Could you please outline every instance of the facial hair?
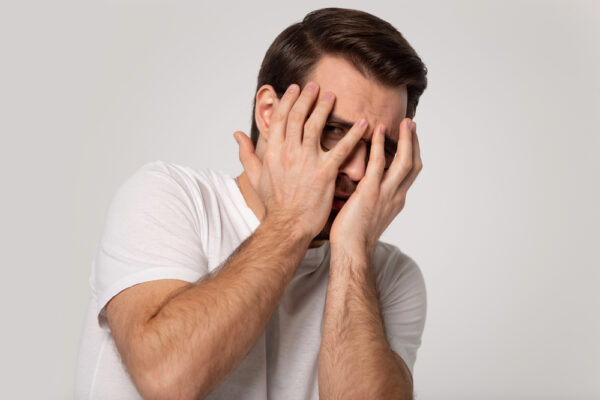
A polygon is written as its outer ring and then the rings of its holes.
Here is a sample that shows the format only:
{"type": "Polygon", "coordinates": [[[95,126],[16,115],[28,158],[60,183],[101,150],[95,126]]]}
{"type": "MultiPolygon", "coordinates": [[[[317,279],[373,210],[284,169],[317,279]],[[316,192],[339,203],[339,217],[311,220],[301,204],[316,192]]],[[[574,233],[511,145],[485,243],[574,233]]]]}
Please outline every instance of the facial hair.
{"type": "MultiPolygon", "coordinates": [[[[335,187],[337,191],[348,194],[349,195],[354,192],[358,183],[351,180],[347,175],[343,173],[339,173],[336,178],[335,187]]],[[[339,210],[330,209],[331,211],[327,221],[325,225],[319,234],[313,239],[314,241],[325,240],[329,240],[330,231],[336,216],[339,212],[339,210]]]]}
{"type": "Polygon", "coordinates": [[[338,211],[332,209],[330,214],[323,228],[319,233],[319,234],[312,239],[314,241],[329,240],[330,231],[336,216],[337,216],[338,212],[338,211]]]}

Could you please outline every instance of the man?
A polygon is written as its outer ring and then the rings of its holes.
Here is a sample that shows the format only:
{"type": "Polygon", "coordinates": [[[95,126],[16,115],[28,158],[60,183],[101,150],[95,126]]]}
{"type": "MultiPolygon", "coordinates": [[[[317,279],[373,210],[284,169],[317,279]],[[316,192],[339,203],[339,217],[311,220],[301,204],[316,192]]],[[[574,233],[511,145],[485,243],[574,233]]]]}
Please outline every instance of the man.
{"type": "Polygon", "coordinates": [[[284,30],[267,51],[258,79],[251,140],[241,132],[234,133],[244,171],[237,179],[209,169],[199,171],[160,161],[147,164],[123,184],[113,200],[91,277],[93,296],[80,351],[76,396],[94,399],[199,399],[295,399],[412,398],[412,370],[424,327],[426,308],[425,286],[417,264],[394,246],[377,240],[404,206],[407,192],[422,167],[414,117],[418,100],[426,86],[426,69],[412,48],[391,25],[369,14],[353,10],[325,9],[309,13],[303,21],[284,30]]]}

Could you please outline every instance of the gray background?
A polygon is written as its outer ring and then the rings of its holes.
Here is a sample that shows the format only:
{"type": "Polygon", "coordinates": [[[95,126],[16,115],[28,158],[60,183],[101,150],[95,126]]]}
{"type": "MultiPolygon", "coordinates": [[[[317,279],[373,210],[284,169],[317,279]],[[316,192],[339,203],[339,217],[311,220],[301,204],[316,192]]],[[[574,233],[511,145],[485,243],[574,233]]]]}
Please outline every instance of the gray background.
{"type": "Polygon", "coordinates": [[[416,117],[425,167],[410,191],[405,208],[381,238],[399,246],[419,263],[428,285],[429,312],[415,371],[416,393],[422,399],[600,399],[600,187],[600,54],[600,2],[590,1],[417,2],[405,1],[260,3],[146,2],[13,2],[0,6],[1,208],[3,278],[0,302],[2,321],[0,398],[72,398],[76,355],[86,305],[90,295],[88,283],[92,259],[102,232],[107,207],[118,186],[145,162],[161,159],[196,168],[210,167],[238,175],[241,170],[232,131],[248,131],[257,69],[267,48],[278,33],[313,9],[332,5],[363,9],[390,21],[403,33],[429,68],[429,87],[421,99],[416,117]]]}

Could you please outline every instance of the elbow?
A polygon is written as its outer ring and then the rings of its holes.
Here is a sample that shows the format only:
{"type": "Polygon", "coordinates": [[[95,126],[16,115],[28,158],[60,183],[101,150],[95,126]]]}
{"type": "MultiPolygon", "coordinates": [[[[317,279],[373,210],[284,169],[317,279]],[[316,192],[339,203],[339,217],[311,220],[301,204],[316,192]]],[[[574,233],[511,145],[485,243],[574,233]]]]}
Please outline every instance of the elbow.
{"type": "Polygon", "coordinates": [[[141,373],[134,380],[135,385],[142,398],[146,400],[194,400],[203,399],[207,394],[203,385],[196,382],[185,381],[182,375],[163,367],[157,366],[141,373]]]}
{"type": "Polygon", "coordinates": [[[178,393],[182,388],[176,388],[172,378],[165,374],[157,368],[154,368],[149,370],[141,372],[136,377],[132,377],[136,387],[143,399],[148,400],[179,399],[183,399],[182,393],[178,393]]]}
{"type": "Polygon", "coordinates": [[[193,362],[189,359],[189,354],[182,354],[172,351],[168,351],[152,340],[154,336],[146,332],[132,336],[138,339],[130,341],[129,352],[124,352],[122,359],[133,383],[142,398],[146,400],[193,400],[202,399],[207,396],[210,390],[207,373],[209,369],[201,366],[206,366],[205,360],[200,359],[193,362]]]}

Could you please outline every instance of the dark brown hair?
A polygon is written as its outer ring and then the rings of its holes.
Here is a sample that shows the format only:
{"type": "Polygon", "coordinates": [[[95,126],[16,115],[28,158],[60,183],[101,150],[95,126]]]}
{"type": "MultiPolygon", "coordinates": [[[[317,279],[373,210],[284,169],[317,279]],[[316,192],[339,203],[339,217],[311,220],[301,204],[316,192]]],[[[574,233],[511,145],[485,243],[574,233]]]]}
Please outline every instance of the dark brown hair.
{"type": "MultiPolygon", "coordinates": [[[[256,91],[265,84],[271,85],[280,98],[290,84],[297,83],[302,87],[306,78],[323,54],[327,54],[343,56],[357,68],[365,77],[374,79],[383,85],[395,87],[407,84],[407,118],[414,118],[419,99],[427,86],[427,68],[415,51],[399,32],[389,23],[377,17],[362,11],[338,8],[325,8],[309,12],[302,21],[290,26],[278,35],[265,54],[258,76],[256,91]]],[[[256,100],[255,95],[253,106],[251,137],[252,143],[256,146],[259,134],[254,115],[256,100]]]]}

